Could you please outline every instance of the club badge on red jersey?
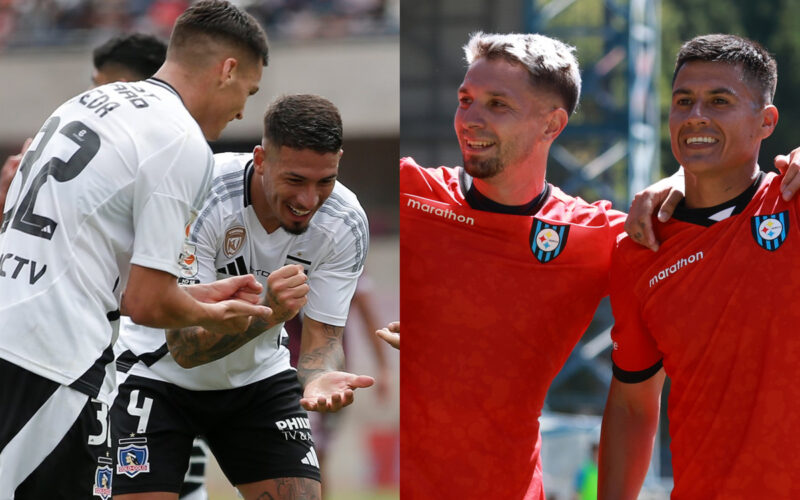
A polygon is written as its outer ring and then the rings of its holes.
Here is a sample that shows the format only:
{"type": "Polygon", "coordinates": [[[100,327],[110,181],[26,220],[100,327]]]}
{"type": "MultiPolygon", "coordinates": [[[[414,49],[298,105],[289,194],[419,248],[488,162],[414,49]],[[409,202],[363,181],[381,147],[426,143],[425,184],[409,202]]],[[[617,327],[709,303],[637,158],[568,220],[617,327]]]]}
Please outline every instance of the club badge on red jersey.
{"type": "Polygon", "coordinates": [[[568,224],[560,225],[547,223],[534,217],[532,228],[530,235],[530,246],[533,253],[538,260],[543,263],[550,262],[561,254],[565,248],[570,227],[568,224]]]}
{"type": "Polygon", "coordinates": [[[752,216],[751,221],[752,234],[757,244],[763,248],[770,251],[775,251],[781,246],[788,236],[789,224],[789,210],[774,214],[752,216]]]}
{"type": "Polygon", "coordinates": [[[118,464],[116,468],[117,474],[125,474],[130,477],[134,477],[140,473],[150,472],[149,455],[149,450],[147,445],[141,446],[139,444],[146,442],[146,438],[133,438],[129,439],[120,439],[117,455],[118,464]]]}
{"type": "Polygon", "coordinates": [[[98,457],[98,466],[95,475],[95,481],[93,487],[93,496],[98,496],[103,500],[107,500],[111,498],[112,494],[112,479],[113,473],[111,465],[112,465],[112,459],[104,457],[98,457]]]}

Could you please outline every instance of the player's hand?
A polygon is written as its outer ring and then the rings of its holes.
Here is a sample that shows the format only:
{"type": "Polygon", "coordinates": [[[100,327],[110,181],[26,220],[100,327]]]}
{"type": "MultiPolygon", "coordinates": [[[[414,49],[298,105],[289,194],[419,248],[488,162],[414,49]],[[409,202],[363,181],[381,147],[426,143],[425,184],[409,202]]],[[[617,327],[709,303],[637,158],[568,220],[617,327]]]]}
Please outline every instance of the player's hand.
{"type": "Polygon", "coordinates": [[[376,331],[376,335],[388,343],[388,344],[397,349],[400,349],[400,321],[396,321],[388,324],[387,326],[376,331]]]}
{"type": "Polygon", "coordinates": [[[292,319],[306,303],[309,290],[307,283],[307,277],[302,266],[293,264],[282,267],[270,274],[267,279],[267,299],[266,303],[273,311],[273,321],[284,322],[292,319]]]}
{"type": "Polygon", "coordinates": [[[237,299],[252,304],[258,304],[260,301],[260,294],[263,289],[262,285],[257,281],[253,275],[247,274],[247,275],[232,277],[205,284],[188,285],[183,288],[199,302],[212,303],[230,299],[237,299]]]}
{"type": "Polygon", "coordinates": [[[258,318],[266,322],[270,321],[272,315],[272,311],[268,306],[254,304],[238,299],[229,299],[206,305],[211,311],[211,317],[201,326],[213,332],[225,334],[238,334],[247,330],[254,319],[258,318]]]}
{"type": "Polygon", "coordinates": [[[782,198],[788,202],[797,193],[800,188],[800,159],[800,148],[797,148],[787,155],[779,155],[775,157],[774,162],[775,166],[784,176],[780,186],[782,194],[782,198]]]}
{"type": "Polygon", "coordinates": [[[657,182],[634,196],[625,225],[625,230],[634,241],[654,251],[658,251],[659,245],[653,229],[652,216],[658,207],[658,220],[662,222],[668,221],[678,204],[684,197],[684,178],[681,169],[678,173],[657,182]]]}
{"type": "Polygon", "coordinates": [[[303,397],[300,401],[301,405],[308,411],[327,412],[335,412],[352,403],[354,398],[354,391],[359,388],[365,388],[373,385],[374,379],[368,376],[362,376],[340,371],[329,371],[315,378],[306,384],[303,397]]]}
{"type": "Polygon", "coordinates": [[[0,167],[0,212],[2,211],[5,199],[10,187],[11,182],[18,169],[24,155],[32,141],[32,138],[28,138],[24,143],[22,148],[19,154],[10,156],[6,159],[2,167],[0,167]]]}

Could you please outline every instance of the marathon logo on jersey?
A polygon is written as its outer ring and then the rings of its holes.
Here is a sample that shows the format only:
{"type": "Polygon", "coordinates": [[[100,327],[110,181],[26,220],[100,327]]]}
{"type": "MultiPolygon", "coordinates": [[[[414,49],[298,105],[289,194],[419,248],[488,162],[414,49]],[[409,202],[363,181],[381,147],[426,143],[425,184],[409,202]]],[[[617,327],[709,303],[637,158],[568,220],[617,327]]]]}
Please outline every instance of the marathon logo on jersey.
{"type": "Polygon", "coordinates": [[[149,450],[146,444],[146,438],[131,438],[127,439],[120,439],[117,456],[118,461],[116,470],[117,474],[125,474],[130,477],[134,477],[140,473],[145,473],[150,472],[149,455],[149,450]]]}
{"type": "Polygon", "coordinates": [[[246,231],[244,227],[240,226],[234,226],[227,230],[224,238],[223,251],[228,258],[232,258],[241,249],[246,238],[246,231]]]}
{"type": "Polygon", "coordinates": [[[98,496],[103,500],[108,500],[112,495],[112,482],[113,470],[111,466],[113,461],[109,458],[103,457],[98,457],[98,464],[102,464],[97,467],[95,475],[95,481],[93,487],[93,496],[98,496]]]}
{"type": "Polygon", "coordinates": [[[788,236],[789,224],[789,210],[778,213],[766,215],[756,215],[751,218],[751,225],[753,237],[759,246],[769,251],[775,251],[781,246],[788,236]]]}
{"type": "Polygon", "coordinates": [[[534,221],[530,236],[530,246],[533,253],[538,260],[543,263],[550,262],[561,254],[565,248],[570,227],[569,225],[549,224],[534,217],[534,221]]]}
{"type": "Polygon", "coordinates": [[[311,429],[309,418],[303,417],[293,417],[274,422],[278,429],[283,435],[285,439],[295,441],[299,440],[312,442],[311,429]]]}

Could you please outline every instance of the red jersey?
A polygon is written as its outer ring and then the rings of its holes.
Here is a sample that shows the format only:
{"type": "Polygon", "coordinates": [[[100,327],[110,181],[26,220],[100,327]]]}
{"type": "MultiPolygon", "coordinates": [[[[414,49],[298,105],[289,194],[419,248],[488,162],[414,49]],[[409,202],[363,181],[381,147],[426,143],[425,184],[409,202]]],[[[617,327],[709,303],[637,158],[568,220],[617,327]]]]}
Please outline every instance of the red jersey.
{"type": "Polygon", "coordinates": [[[677,211],[670,222],[655,227],[662,248],[656,254],[622,236],[615,253],[611,277],[611,299],[615,317],[613,358],[615,374],[621,381],[638,382],[652,375],[661,361],[672,383],[668,405],[674,478],[673,499],[800,499],[800,385],[797,381],[797,361],[800,357],[800,308],[790,306],[800,285],[800,235],[798,231],[799,201],[784,202],[780,196],[780,176],[762,174],[754,185],[735,200],[711,209],[677,211]]]}
{"type": "Polygon", "coordinates": [[[470,206],[464,193],[465,174],[461,168],[424,169],[405,158],[400,167],[402,365],[401,370],[401,495],[404,500],[491,500],[544,499],[540,458],[539,418],[548,387],[590,322],[600,299],[606,294],[611,253],[625,215],[611,210],[608,201],[589,204],[549,185],[534,215],[513,215],[477,210],[470,206]]]}

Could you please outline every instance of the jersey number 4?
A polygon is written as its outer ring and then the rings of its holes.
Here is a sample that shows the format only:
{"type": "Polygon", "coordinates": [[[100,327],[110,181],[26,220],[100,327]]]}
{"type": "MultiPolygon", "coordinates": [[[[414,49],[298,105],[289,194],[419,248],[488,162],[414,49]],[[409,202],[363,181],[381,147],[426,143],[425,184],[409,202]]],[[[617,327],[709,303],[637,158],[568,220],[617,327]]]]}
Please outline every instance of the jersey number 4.
{"type": "MultiPolygon", "coordinates": [[[[53,152],[53,156],[40,168],[23,196],[21,190],[14,205],[4,214],[0,233],[5,232],[8,226],[33,236],[40,237],[48,240],[52,238],[58,223],[49,217],[34,213],[35,204],[40,190],[50,177],[59,182],[66,182],[78,176],[98,152],[100,145],[100,138],[95,132],[79,121],[72,121],[60,129],[59,133],[78,146],[66,162],[54,154],[62,153],[65,148],[53,152]]],[[[48,120],[40,131],[41,137],[35,149],[27,151],[17,173],[24,188],[32,171],[53,137],[60,123],[60,117],[54,116],[48,120]]]]}

